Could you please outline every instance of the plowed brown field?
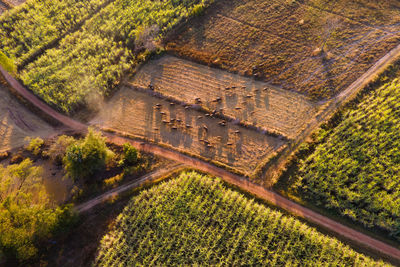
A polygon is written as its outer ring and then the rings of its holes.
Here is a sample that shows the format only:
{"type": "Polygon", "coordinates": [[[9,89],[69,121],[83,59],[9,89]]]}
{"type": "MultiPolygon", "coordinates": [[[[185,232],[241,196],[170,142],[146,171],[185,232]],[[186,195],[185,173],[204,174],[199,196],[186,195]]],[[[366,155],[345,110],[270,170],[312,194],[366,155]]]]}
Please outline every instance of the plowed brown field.
{"type": "Polygon", "coordinates": [[[35,137],[40,136],[44,138],[54,133],[54,129],[48,124],[40,118],[35,115],[15,99],[15,97],[9,93],[9,89],[4,86],[0,80],[0,152],[16,148],[28,142],[24,140],[27,137],[35,137]]]}
{"type": "Polygon", "coordinates": [[[336,1],[320,0],[289,1],[285,0],[273,0],[269,1],[259,0],[242,1],[236,0],[219,0],[207,9],[204,15],[194,19],[179,31],[168,38],[167,49],[171,52],[207,64],[215,65],[227,70],[257,77],[283,88],[305,93],[314,97],[330,97],[348,86],[385,54],[399,44],[400,18],[400,2],[396,0],[378,1],[361,0],[357,1],[340,0],[336,1]]]}
{"type": "Polygon", "coordinates": [[[204,113],[178,105],[172,105],[168,102],[127,87],[122,87],[102,109],[100,113],[90,123],[98,127],[109,128],[151,140],[174,148],[180,151],[206,158],[230,167],[246,175],[251,176],[257,167],[261,163],[286,142],[279,138],[270,136],[229,123],[224,126],[219,126],[220,119],[205,117],[204,113]],[[156,104],[160,104],[161,108],[156,110],[156,104]]]}
{"type": "Polygon", "coordinates": [[[247,124],[254,125],[272,132],[276,132],[289,138],[295,138],[307,123],[318,112],[317,105],[310,102],[303,95],[278,88],[250,78],[209,67],[171,56],[165,56],[159,59],[151,61],[143,66],[130,82],[135,85],[147,88],[151,84],[155,91],[163,95],[177,99],[186,103],[195,104],[196,98],[200,98],[202,105],[211,111],[215,110],[219,112],[222,107],[222,114],[239,120],[247,124]]]}

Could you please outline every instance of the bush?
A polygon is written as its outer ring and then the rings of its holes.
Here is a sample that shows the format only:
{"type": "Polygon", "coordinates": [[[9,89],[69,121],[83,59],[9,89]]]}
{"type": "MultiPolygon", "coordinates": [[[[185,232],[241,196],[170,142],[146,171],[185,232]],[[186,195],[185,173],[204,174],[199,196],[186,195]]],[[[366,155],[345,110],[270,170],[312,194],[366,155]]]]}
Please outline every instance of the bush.
{"type": "Polygon", "coordinates": [[[40,151],[41,153],[41,148],[44,143],[43,139],[39,138],[41,137],[33,138],[28,137],[24,139],[30,142],[29,143],[26,147],[27,150],[31,152],[35,155],[39,155],[40,151]]]}
{"type": "Polygon", "coordinates": [[[123,152],[121,156],[121,160],[119,161],[119,165],[124,167],[136,165],[138,161],[138,153],[137,149],[130,144],[129,143],[125,143],[123,146],[123,152]]]}
{"type": "Polygon", "coordinates": [[[67,149],[71,144],[76,143],[76,141],[74,137],[64,135],[60,135],[62,136],[59,136],[56,142],[51,145],[49,149],[46,153],[50,158],[51,159],[58,164],[62,164],[63,156],[64,158],[67,149]]]}
{"type": "Polygon", "coordinates": [[[66,153],[63,159],[64,166],[68,176],[69,176],[75,179],[82,178],[87,178],[89,177],[98,171],[105,169],[107,164],[114,156],[113,152],[108,149],[106,145],[105,139],[100,133],[90,129],[84,140],[75,142],[68,146],[66,153]]]}

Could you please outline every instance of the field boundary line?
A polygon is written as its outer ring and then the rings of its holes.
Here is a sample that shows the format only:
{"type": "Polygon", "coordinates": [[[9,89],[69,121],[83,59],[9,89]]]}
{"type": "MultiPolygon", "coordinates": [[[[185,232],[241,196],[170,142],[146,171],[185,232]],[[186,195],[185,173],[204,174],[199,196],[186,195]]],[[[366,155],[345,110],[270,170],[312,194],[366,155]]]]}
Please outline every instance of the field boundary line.
{"type": "Polygon", "coordinates": [[[83,213],[104,202],[129,190],[137,188],[143,185],[147,182],[153,182],[160,178],[169,174],[177,171],[180,169],[184,169],[184,164],[175,164],[170,167],[163,168],[153,171],[125,184],[123,184],[100,195],[90,200],[78,205],[74,207],[75,211],[79,213],[83,213]]]}
{"type": "MultiPolygon", "coordinates": [[[[236,175],[216,166],[198,159],[184,155],[174,150],[167,149],[156,145],[126,138],[108,133],[104,133],[109,142],[121,145],[128,142],[140,150],[171,159],[204,172],[206,172],[219,177],[226,182],[243,190],[294,215],[304,219],[325,229],[336,236],[341,237],[360,248],[364,248],[396,261],[400,263],[400,250],[394,247],[342,224],[322,215],[288,199],[273,191],[256,184],[241,176],[236,175]]],[[[75,130],[85,131],[87,126],[68,117],[62,115],[45,104],[24,87],[0,66],[0,71],[4,76],[8,83],[23,97],[28,101],[51,117],[75,130]]],[[[381,69],[384,62],[390,62],[394,55],[400,53],[400,44],[396,50],[392,51],[378,62],[367,76],[371,76],[372,73],[376,73],[375,69],[381,69]]],[[[355,92],[350,88],[344,96],[349,95],[350,92],[355,92]]],[[[355,82],[354,89],[358,83],[355,82]]],[[[360,81],[363,84],[367,81],[360,81]]]]}

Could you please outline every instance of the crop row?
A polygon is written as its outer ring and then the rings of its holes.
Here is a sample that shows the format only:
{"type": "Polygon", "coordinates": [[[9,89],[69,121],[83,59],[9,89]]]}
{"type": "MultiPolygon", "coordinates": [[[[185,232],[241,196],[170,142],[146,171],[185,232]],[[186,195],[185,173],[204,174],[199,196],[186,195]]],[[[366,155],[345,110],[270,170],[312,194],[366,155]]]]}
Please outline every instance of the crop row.
{"type": "Polygon", "coordinates": [[[328,264],[334,266],[374,266],[383,265],[354,251],[337,240],[323,235],[295,218],[288,216],[259,204],[237,192],[226,188],[219,179],[212,179],[193,172],[182,174],[177,178],[142,192],[139,196],[133,198],[118,217],[113,230],[102,239],[100,249],[94,264],[99,266],[161,265],[231,265],[235,266],[250,265],[275,266],[310,265],[314,266],[328,264]]]}
{"type": "Polygon", "coordinates": [[[20,77],[29,88],[47,102],[59,108],[66,113],[70,112],[82,105],[88,105],[92,102],[97,102],[98,98],[105,95],[118,84],[124,72],[135,65],[141,58],[145,58],[156,46],[155,42],[165,32],[170,29],[184,18],[190,16],[200,7],[205,5],[202,0],[162,1],[141,0],[137,1],[117,0],[103,9],[85,23],[80,30],[65,37],[56,48],[47,50],[46,53],[30,64],[22,71],[20,77]]]}
{"type": "Polygon", "coordinates": [[[302,162],[298,180],[295,186],[301,194],[313,202],[338,211],[343,215],[363,224],[367,227],[378,227],[388,231],[393,236],[400,240],[400,183],[398,179],[400,171],[400,104],[398,100],[400,96],[400,82],[395,80],[372,93],[353,109],[347,111],[339,125],[328,133],[321,131],[320,135],[330,134],[327,141],[317,146],[315,152],[302,162]]]}
{"type": "Polygon", "coordinates": [[[19,65],[31,56],[37,53],[47,45],[65,34],[95,12],[101,6],[107,3],[107,0],[87,0],[83,1],[73,0],[58,1],[48,0],[33,0],[26,3],[11,10],[0,17],[0,50],[10,58],[14,60],[16,65],[19,65]]]}

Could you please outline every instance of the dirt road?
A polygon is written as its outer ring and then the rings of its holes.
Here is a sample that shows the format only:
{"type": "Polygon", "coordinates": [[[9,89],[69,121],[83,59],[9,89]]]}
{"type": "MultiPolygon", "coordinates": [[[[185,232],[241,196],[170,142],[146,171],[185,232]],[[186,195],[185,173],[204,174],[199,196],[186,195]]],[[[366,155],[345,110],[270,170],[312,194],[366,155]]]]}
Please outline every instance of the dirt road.
{"type": "Polygon", "coordinates": [[[143,151],[151,153],[171,159],[204,172],[206,172],[219,177],[226,182],[252,194],[259,198],[268,202],[293,214],[332,232],[337,236],[339,236],[360,247],[365,248],[383,255],[388,256],[400,262],[400,250],[368,236],[364,234],[321,215],[290,200],[276,193],[261,186],[257,185],[242,177],[231,173],[215,166],[197,159],[192,158],[174,151],[170,150],[151,144],[118,136],[108,133],[104,133],[108,140],[116,144],[123,144],[128,142],[143,151]]]}
{"type": "Polygon", "coordinates": [[[125,192],[132,189],[142,186],[146,182],[152,182],[158,179],[182,168],[184,166],[181,164],[174,164],[174,165],[154,171],[143,176],[135,180],[120,186],[109,191],[91,200],[76,206],[75,209],[78,213],[82,213],[89,210],[95,206],[106,201],[107,200],[115,196],[125,192]]]}
{"type": "Polygon", "coordinates": [[[56,130],[50,125],[18,101],[15,96],[11,94],[9,89],[4,80],[0,77],[0,152],[6,151],[23,146],[29,142],[26,138],[28,137],[33,138],[37,137],[46,138],[54,134],[56,130]]]}
{"type": "MultiPolygon", "coordinates": [[[[180,162],[184,164],[219,177],[228,183],[238,187],[264,200],[297,216],[305,219],[327,230],[332,233],[345,239],[359,247],[365,248],[392,259],[400,263],[400,250],[346,226],[334,221],[296,203],[283,197],[276,193],[253,183],[242,177],[232,174],[225,170],[200,160],[183,155],[178,152],[140,141],[126,138],[108,133],[104,133],[108,140],[117,144],[122,144],[128,142],[144,151],[149,152],[180,162]]],[[[46,105],[24,87],[4,70],[0,67],[1,72],[9,83],[13,86],[16,91],[47,115],[76,130],[86,130],[86,125],[60,114],[46,105]]],[[[357,92],[358,89],[375,75],[385,66],[394,60],[394,55],[397,56],[400,51],[399,45],[393,53],[379,61],[367,75],[363,76],[364,80],[357,80],[342,98],[346,99],[351,95],[357,92]]]]}
{"type": "Polygon", "coordinates": [[[72,129],[77,130],[86,130],[87,128],[86,124],[81,123],[59,113],[43,102],[31,92],[24,87],[1,66],[0,67],[0,72],[12,88],[21,96],[42,112],[56,121],[57,121],[72,129]]]}
{"type": "Polygon", "coordinates": [[[345,103],[349,101],[357,95],[365,86],[386,69],[389,65],[394,63],[400,56],[400,44],[397,46],[378,61],[365,73],[339,94],[327,103],[326,107],[310,122],[294,142],[291,143],[285,151],[283,151],[280,157],[276,162],[276,164],[271,165],[269,169],[265,170],[265,180],[276,180],[278,174],[279,175],[280,170],[287,161],[288,157],[314,132],[319,126],[320,124],[324,122],[340,107],[345,103]]]}

